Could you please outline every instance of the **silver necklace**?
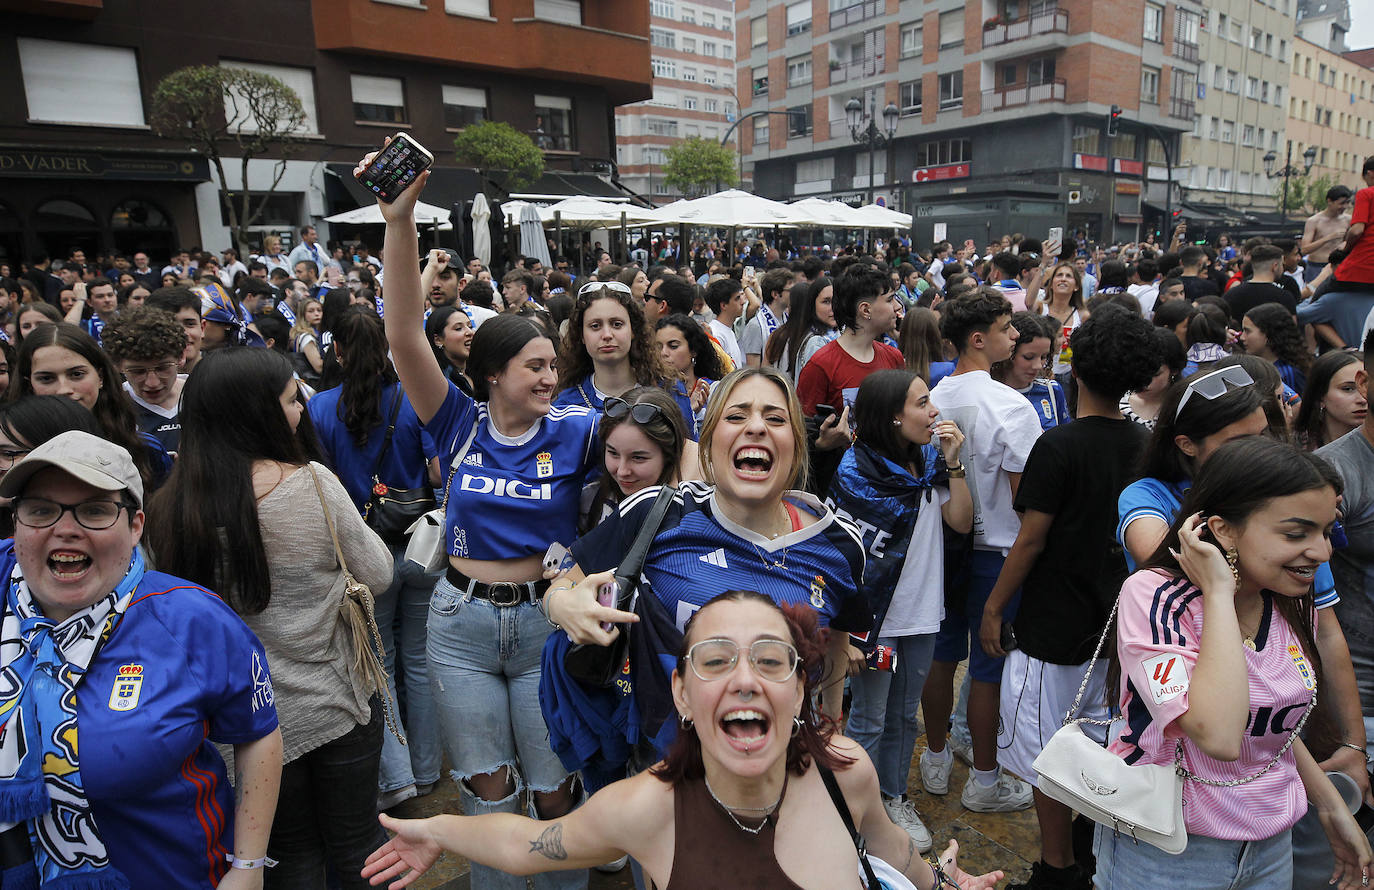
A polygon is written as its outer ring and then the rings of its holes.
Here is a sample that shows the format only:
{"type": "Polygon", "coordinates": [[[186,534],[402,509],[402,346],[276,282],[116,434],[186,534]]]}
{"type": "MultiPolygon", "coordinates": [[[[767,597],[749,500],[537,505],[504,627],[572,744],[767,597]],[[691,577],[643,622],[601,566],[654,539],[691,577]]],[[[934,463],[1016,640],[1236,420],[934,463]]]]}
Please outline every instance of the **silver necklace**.
{"type": "MultiPolygon", "coordinates": [[[[770,554],[766,554],[752,539],[750,542],[767,570],[785,569],[788,552],[788,548],[784,546],[781,550],[781,557],[779,560],[770,554]]],[[[788,517],[788,531],[783,534],[792,532],[791,526],[790,514],[788,517]]],[[[772,534],[769,538],[774,540],[780,535],[778,534],[772,534]]]]}
{"type": "Polygon", "coordinates": [[[774,811],[780,804],[787,786],[787,777],[785,773],[783,786],[777,799],[769,806],[760,808],[744,807],[732,807],[724,803],[716,794],[710,785],[709,780],[703,775],[704,783],[712,799],[725,813],[739,829],[752,835],[757,835],[768,825],[774,811]],[[736,816],[734,810],[762,814],[762,821],[757,827],[750,827],[743,824],[736,816]]]}

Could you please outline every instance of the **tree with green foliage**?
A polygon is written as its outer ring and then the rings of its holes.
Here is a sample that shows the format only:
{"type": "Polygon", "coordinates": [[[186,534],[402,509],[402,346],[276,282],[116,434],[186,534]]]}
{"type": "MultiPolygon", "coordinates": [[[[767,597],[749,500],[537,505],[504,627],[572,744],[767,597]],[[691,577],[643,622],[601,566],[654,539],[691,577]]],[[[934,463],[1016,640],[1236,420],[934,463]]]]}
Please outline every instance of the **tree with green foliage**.
{"type": "Polygon", "coordinates": [[[500,171],[505,174],[503,185],[508,192],[518,191],[537,180],[544,172],[544,155],[530,137],[504,122],[486,121],[465,128],[453,139],[457,161],[474,166],[484,178],[489,178],[493,172],[500,171]]]}
{"type": "Polygon", "coordinates": [[[735,151],[712,140],[695,137],[689,137],[667,149],[664,167],[664,180],[667,185],[678,189],[689,197],[700,196],[719,186],[732,187],[737,183],[736,165],[737,161],[735,151]]]}
{"type": "Polygon", "coordinates": [[[274,76],[242,68],[194,65],[174,72],[161,79],[154,90],[149,124],[157,135],[186,143],[190,149],[206,157],[215,172],[228,217],[231,236],[242,254],[247,248],[247,230],[257,222],[285,174],[287,158],[298,150],[305,123],[304,106],[294,90],[274,76]],[[253,201],[249,177],[250,160],[270,154],[277,156],[270,183],[253,201]],[[231,192],[225,174],[225,159],[240,162],[240,190],[231,192]]]}
{"type": "MultiPolygon", "coordinates": [[[[1309,215],[1326,208],[1326,191],[1340,183],[1339,177],[1331,173],[1326,173],[1312,179],[1310,173],[1289,176],[1288,185],[1288,197],[1286,211],[1291,212],[1299,212],[1309,215]]],[[[1283,184],[1282,177],[1276,177],[1273,186],[1273,192],[1277,206],[1283,203],[1283,184]]]]}

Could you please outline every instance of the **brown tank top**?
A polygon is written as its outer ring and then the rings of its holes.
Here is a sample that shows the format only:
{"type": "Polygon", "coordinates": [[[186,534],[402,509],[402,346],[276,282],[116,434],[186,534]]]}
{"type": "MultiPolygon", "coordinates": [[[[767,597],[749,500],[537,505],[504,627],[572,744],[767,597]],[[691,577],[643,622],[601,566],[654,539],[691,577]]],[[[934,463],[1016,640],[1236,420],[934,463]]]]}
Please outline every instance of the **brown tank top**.
{"type": "MultiPolygon", "coordinates": [[[[775,831],[774,815],[770,817],[756,836],[741,830],[712,798],[702,779],[679,782],[674,789],[675,845],[672,869],[666,890],[700,890],[711,887],[730,887],[736,890],[803,890],[781,870],[774,853],[775,831]]],[[[754,820],[742,819],[743,824],[753,826],[754,820]]]]}

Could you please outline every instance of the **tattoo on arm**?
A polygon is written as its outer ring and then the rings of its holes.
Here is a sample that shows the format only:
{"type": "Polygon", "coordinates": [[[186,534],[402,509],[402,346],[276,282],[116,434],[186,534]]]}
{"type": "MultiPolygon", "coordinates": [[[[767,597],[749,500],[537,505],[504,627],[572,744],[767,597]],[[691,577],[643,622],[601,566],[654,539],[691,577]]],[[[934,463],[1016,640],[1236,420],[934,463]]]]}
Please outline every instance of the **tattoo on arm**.
{"type": "Polygon", "coordinates": [[[530,842],[530,852],[539,854],[551,860],[560,861],[565,860],[569,857],[562,843],[562,823],[555,823],[548,828],[535,840],[530,842]]]}
{"type": "Polygon", "coordinates": [[[908,837],[908,849],[907,858],[900,870],[903,874],[907,873],[912,861],[916,854],[917,849],[913,839],[908,837]]]}

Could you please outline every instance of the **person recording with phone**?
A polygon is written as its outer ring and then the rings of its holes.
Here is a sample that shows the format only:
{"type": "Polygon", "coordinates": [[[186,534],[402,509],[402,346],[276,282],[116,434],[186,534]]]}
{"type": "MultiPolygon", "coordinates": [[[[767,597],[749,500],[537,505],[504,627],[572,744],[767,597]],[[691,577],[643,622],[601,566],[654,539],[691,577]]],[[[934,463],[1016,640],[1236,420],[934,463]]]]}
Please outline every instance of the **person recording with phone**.
{"type": "MultiPolygon", "coordinates": [[[[426,338],[422,322],[425,298],[415,257],[419,255],[414,210],[429,173],[421,171],[391,201],[378,201],[386,226],[385,330],[398,378],[417,415],[437,447],[444,477],[445,533],[448,567],[431,596],[427,632],[427,661],[443,745],[456,776],[465,813],[517,813],[524,790],[529,789],[533,815],[546,820],[564,816],[579,800],[574,778],[552,752],[538,702],[541,654],[551,627],[540,608],[549,584],[543,578],[542,557],[551,543],[574,539],[583,481],[600,458],[597,446],[598,414],[583,406],[553,408],[556,347],[544,326],[514,314],[486,320],[473,337],[466,369],[474,388],[469,397],[445,376],[426,338]]],[[[471,884],[480,890],[525,888],[525,879],[474,863],[471,884]]],[[[584,888],[588,880],[586,869],[568,869],[535,877],[535,888],[584,888]]],[[[365,156],[354,175],[369,169],[378,155],[365,156]]]]}

